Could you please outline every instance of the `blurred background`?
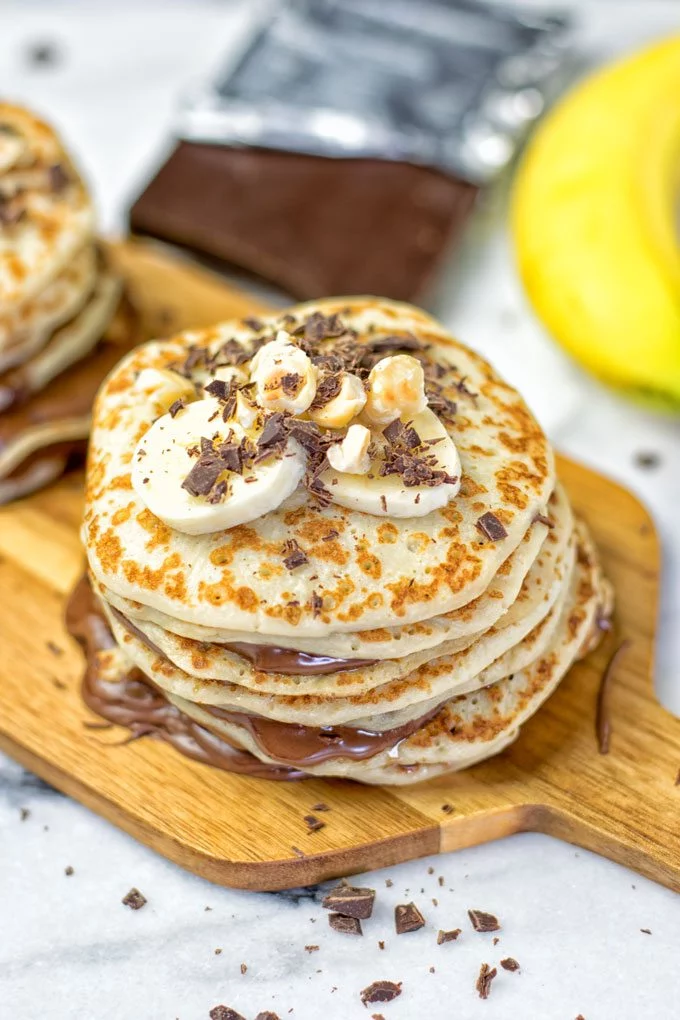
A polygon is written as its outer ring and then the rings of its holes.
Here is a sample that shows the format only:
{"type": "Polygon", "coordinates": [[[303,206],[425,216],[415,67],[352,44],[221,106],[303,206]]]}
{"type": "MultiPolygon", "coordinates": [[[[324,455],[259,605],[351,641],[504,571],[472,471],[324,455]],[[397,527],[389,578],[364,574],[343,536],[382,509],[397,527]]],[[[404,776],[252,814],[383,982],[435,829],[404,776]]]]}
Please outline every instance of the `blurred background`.
{"type": "Polygon", "coordinates": [[[680,426],[680,257],[674,216],[680,136],[680,5],[674,0],[569,2],[547,13],[546,4],[498,5],[495,12],[449,0],[321,0],[292,3],[282,24],[280,4],[241,0],[117,0],[3,0],[0,39],[0,94],[40,112],[60,130],[94,190],[104,234],[119,235],[133,229],[182,246],[182,257],[198,258],[273,303],[360,288],[413,299],[433,312],[520,389],[560,449],[628,485],[653,509],[664,543],[664,589],[657,672],[659,697],[679,715],[680,609],[680,426]],[[363,161],[348,180],[318,166],[340,157],[363,161]]]}

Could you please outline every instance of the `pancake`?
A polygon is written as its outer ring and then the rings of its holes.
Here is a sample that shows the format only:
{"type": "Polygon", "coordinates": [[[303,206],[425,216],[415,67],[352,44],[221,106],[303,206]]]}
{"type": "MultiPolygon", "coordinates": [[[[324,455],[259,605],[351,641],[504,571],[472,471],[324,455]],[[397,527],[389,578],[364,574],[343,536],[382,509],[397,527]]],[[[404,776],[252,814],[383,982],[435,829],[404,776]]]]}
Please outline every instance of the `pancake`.
{"type": "Polygon", "coordinates": [[[544,514],[555,483],[554,458],[546,437],[514,390],[501,380],[484,360],[453,339],[430,316],[404,305],[373,299],[351,298],[308,304],[266,321],[258,332],[238,322],[145,345],[126,358],[102,387],[95,405],[83,536],[93,576],[113,592],[189,624],[261,634],[311,637],[413,623],[454,611],[481,596],[505,561],[520,544],[537,514],[544,514]],[[344,328],[369,351],[385,341],[396,349],[414,337],[428,348],[417,353],[437,371],[439,397],[459,405],[446,429],[456,445],[462,465],[461,489],[454,502],[423,517],[376,521],[375,516],[335,504],[321,505],[298,491],[277,509],[245,525],[206,535],[191,535],[172,530],[154,517],[132,489],[129,454],[156,417],[153,403],[134,383],[140,369],[185,363],[190,347],[214,353],[229,339],[245,347],[283,325],[292,333],[317,313],[340,316],[344,328]],[[286,542],[296,541],[307,556],[307,563],[292,573],[282,564],[286,542]],[[503,540],[488,540],[478,526],[486,513],[503,522],[503,540]]]}
{"type": "Polygon", "coordinates": [[[0,232],[0,308],[4,311],[34,300],[68,265],[92,235],[94,224],[92,204],[80,176],[52,128],[22,108],[0,102],[0,206],[3,228],[0,232]]]}

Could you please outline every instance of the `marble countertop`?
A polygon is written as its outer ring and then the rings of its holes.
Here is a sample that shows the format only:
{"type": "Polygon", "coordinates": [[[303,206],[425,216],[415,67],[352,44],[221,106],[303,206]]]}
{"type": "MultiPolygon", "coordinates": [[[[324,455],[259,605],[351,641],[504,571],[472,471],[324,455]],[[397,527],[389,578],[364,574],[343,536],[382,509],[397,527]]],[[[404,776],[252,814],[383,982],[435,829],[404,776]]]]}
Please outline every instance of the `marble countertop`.
{"type": "MultiPolygon", "coordinates": [[[[178,869],[0,755],[0,1017],[15,1020],[204,1020],[218,1002],[231,1006],[250,1020],[267,1008],[294,1020],[346,1020],[367,1015],[357,993],[376,978],[403,981],[403,995],[395,1002],[373,1008],[392,1020],[523,1017],[532,1020],[672,1020],[680,1007],[680,902],[674,894],[612,863],[547,837],[530,834],[361,877],[378,891],[377,907],[361,941],[329,931],[317,889],[260,895],[218,888],[178,869]],[[414,898],[429,922],[418,934],[394,938],[391,912],[395,903],[414,898]],[[499,971],[488,1001],[478,999],[473,986],[482,961],[495,965],[508,955],[520,961],[520,972],[499,971]],[[494,912],[503,923],[498,942],[472,931],[465,913],[469,906],[494,912]],[[142,910],[132,911],[119,902],[133,885],[149,900],[142,910]],[[463,928],[457,942],[436,946],[437,928],[463,928]]],[[[120,229],[123,209],[168,146],[176,91],[217,62],[252,17],[254,3],[206,0],[112,4],[79,0],[6,0],[0,3],[0,94],[35,106],[61,126],[94,185],[106,230],[120,229]],[[36,65],[29,54],[43,44],[54,48],[55,62],[36,65]]],[[[483,352],[521,389],[560,449],[619,480],[643,498],[655,516],[664,547],[663,594],[657,654],[657,691],[663,703],[680,715],[680,537],[676,531],[680,498],[680,427],[622,402],[583,374],[549,341],[521,294],[503,225],[506,197],[502,183],[481,206],[463,248],[444,273],[430,305],[459,336],[483,352]],[[657,467],[643,469],[636,455],[656,453],[657,467]]],[[[588,60],[596,61],[680,26],[680,10],[676,2],[618,3],[579,3],[581,49],[588,60]]]]}

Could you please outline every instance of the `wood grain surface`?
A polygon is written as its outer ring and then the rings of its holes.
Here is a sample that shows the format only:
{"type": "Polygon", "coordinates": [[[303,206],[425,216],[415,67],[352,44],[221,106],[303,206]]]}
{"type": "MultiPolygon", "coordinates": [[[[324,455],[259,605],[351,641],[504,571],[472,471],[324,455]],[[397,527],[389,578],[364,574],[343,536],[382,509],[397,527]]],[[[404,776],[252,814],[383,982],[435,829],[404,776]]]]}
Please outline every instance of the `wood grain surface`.
{"type": "MultiPolygon", "coordinates": [[[[79,540],[82,476],[74,473],[50,489],[0,511],[0,681],[2,688],[0,747],[34,772],[177,863],[216,882],[259,890],[285,888],[486,841],[522,830],[541,830],[611,857],[680,891],[680,721],[661,708],[655,698],[652,679],[660,552],[655,529],[645,509],[629,492],[583,467],[561,458],[558,467],[577,511],[588,520],[617,593],[616,631],[584,662],[575,666],[550,700],[524,728],[518,741],[502,755],[468,771],[407,788],[370,788],[341,781],[269,782],[217,771],[184,758],[167,745],[150,739],[123,744],[127,731],[88,729],[83,723],[96,720],[79,699],[82,656],[62,627],[64,599],[84,566],[79,540]],[[603,668],[614,647],[624,636],[632,640],[615,673],[611,691],[612,738],[610,754],[599,754],[595,732],[596,696],[603,668]],[[309,834],[303,818],[319,800],[330,806],[323,830],[309,834]]],[[[190,268],[145,244],[127,244],[114,249],[143,312],[147,333],[159,335],[257,311],[251,300],[204,271],[190,268]]]]}

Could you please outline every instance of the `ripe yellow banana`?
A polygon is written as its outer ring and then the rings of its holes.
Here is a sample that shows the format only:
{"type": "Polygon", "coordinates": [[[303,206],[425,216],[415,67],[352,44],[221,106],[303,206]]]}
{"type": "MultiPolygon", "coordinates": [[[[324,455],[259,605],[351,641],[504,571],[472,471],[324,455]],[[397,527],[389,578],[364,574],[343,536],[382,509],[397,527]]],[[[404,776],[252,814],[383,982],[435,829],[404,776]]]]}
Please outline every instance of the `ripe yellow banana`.
{"type": "Polygon", "coordinates": [[[594,74],[568,94],[541,123],[519,168],[512,197],[512,225],[521,277],[536,311],[560,343],[585,366],[606,381],[680,411],[680,248],[676,231],[676,203],[680,169],[680,36],[675,36],[594,74]]]}

